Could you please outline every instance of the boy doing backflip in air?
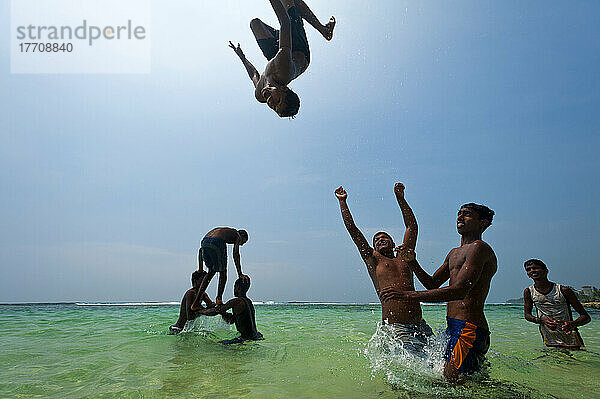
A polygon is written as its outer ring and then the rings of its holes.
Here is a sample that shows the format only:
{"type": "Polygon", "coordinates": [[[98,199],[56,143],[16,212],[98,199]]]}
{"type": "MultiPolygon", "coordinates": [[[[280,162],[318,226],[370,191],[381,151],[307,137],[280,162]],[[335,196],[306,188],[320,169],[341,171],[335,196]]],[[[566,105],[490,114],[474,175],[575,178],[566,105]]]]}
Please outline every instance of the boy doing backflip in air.
{"type": "Polygon", "coordinates": [[[264,56],[269,60],[262,75],[257,70],[246,58],[239,43],[235,46],[230,40],[229,45],[239,57],[255,87],[255,97],[258,102],[265,103],[281,117],[292,117],[297,114],[300,104],[299,96],[286,86],[307,69],[310,62],[310,51],[303,23],[303,18],[320,33],[328,41],[332,39],[336,20],[332,17],[326,25],[322,25],[303,0],[269,0],[280,24],[280,30],[275,29],[256,18],[250,22],[250,27],[264,56]]]}

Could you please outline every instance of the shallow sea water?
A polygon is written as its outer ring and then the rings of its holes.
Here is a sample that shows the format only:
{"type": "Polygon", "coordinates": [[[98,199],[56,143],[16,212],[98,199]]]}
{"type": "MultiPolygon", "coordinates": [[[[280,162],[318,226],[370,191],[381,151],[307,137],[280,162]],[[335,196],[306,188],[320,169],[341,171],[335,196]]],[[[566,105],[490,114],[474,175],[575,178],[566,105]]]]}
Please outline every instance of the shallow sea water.
{"type": "MultiPolygon", "coordinates": [[[[600,311],[590,311],[592,322],[580,329],[587,351],[570,351],[545,348],[536,326],[523,320],[521,306],[487,305],[486,312],[492,333],[487,370],[459,388],[446,384],[441,375],[442,338],[433,339],[424,358],[414,358],[393,342],[386,342],[381,331],[375,335],[381,315],[379,305],[256,305],[257,326],[265,337],[264,341],[225,346],[217,341],[234,337],[236,333],[218,317],[198,319],[190,331],[176,336],[167,335],[168,326],[177,319],[179,306],[82,306],[67,304],[63,305],[0,305],[0,398],[168,398],[432,398],[591,398],[600,396],[600,311]]],[[[423,305],[424,317],[437,334],[445,325],[445,305],[423,305]]]]}

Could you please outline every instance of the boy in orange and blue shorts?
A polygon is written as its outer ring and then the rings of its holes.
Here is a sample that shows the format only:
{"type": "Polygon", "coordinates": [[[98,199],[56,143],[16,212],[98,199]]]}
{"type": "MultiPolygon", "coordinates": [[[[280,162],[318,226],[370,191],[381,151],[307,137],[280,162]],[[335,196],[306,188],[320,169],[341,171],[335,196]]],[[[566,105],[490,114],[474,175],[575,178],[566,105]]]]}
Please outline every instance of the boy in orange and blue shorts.
{"type": "Polygon", "coordinates": [[[490,345],[490,332],[487,330],[466,321],[447,317],[447,327],[446,332],[448,340],[444,357],[446,361],[451,363],[453,367],[461,373],[467,375],[472,374],[480,370],[483,364],[485,357],[490,345]]]}

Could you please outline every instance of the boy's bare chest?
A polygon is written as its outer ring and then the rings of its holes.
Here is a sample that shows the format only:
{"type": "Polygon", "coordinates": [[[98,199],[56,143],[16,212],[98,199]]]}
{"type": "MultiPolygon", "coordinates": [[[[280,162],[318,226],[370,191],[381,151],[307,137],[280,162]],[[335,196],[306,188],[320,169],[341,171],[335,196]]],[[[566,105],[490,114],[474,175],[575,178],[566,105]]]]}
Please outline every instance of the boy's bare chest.
{"type": "Polygon", "coordinates": [[[411,281],[412,273],[406,264],[399,259],[390,259],[382,257],[378,262],[376,269],[377,276],[380,281],[387,280],[393,280],[396,282],[407,281],[407,282],[411,281]]]}
{"type": "Polygon", "coordinates": [[[459,272],[464,264],[466,260],[466,251],[462,248],[458,248],[451,253],[449,257],[449,266],[450,274],[453,275],[459,272]]]}

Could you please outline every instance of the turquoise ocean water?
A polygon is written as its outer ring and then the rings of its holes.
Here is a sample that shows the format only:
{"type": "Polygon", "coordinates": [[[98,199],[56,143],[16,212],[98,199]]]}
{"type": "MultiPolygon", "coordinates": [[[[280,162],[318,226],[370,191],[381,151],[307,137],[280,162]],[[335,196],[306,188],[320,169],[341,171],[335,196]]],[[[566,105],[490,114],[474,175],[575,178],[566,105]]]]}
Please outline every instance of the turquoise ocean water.
{"type": "MultiPolygon", "coordinates": [[[[535,325],[524,322],[521,306],[487,305],[486,312],[492,331],[488,370],[459,388],[447,385],[441,376],[441,339],[432,341],[424,358],[416,358],[404,352],[399,344],[385,339],[385,329],[379,329],[380,305],[256,305],[257,326],[265,337],[264,341],[228,346],[221,345],[216,341],[237,335],[217,317],[197,319],[190,331],[176,336],[166,335],[168,327],[177,319],[179,306],[84,306],[66,304],[62,305],[0,305],[0,398],[110,398],[117,397],[146,398],[428,398],[600,398],[600,311],[590,311],[592,322],[580,329],[588,351],[568,351],[545,348],[535,325]]],[[[424,317],[436,332],[445,326],[445,305],[423,305],[424,317]]]]}

